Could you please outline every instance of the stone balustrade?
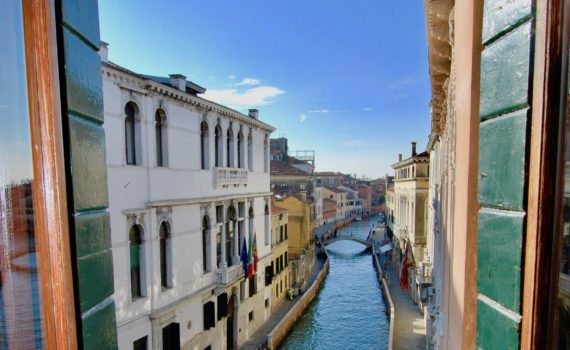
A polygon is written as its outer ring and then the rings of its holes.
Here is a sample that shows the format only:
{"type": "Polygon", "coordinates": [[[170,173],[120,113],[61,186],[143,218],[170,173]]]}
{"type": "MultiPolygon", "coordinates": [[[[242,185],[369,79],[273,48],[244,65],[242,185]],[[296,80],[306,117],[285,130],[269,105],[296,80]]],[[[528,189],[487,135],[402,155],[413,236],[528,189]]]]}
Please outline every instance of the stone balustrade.
{"type": "Polygon", "coordinates": [[[214,176],[214,184],[217,186],[227,187],[231,185],[236,187],[242,185],[247,185],[248,177],[248,170],[241,168],[228,168],[216,167],[213,172],[214,176]]]}
{"type": "Polygon", "coordinates": [[[218,269],[216,272],[216,280],[217,284],[226,285],[231,283],[244,275],[243,267],[241,261],[240,263],[233,265],[223,269],[218,269]]]}

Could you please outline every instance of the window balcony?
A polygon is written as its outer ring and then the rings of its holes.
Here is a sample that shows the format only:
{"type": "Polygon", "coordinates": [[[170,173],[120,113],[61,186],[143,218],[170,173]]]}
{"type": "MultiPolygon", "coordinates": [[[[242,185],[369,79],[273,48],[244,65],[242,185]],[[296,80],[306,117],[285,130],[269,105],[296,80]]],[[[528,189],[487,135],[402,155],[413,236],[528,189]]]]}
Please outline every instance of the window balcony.
{"type": "Polygon", "coordinates": [[[216,167],[213,172],[214,176],[214,182],[215,186],[227,187],[232,186],[237,187],[241,185],[247,186],[248,176],[248,170],[241,168],[228,168],[216,167]]]}
{"type": "Polygon", "coordinates": [[[227,285],[232,283],[244,275],[243,267],[241,262],[236,264],[228,267],[224,269],[218,269],[216,272],[216,284],[227,285]]]}

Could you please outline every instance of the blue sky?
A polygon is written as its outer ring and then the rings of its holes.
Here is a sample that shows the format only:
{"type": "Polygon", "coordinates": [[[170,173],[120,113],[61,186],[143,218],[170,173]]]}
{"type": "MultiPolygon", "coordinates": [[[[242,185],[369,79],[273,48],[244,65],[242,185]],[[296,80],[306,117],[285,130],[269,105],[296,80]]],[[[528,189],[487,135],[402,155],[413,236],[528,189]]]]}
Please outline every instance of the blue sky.
{"type": "Polygon", "coordinates": [[[109,59],[139,73],[161,75],[180,73],[207,89],[206,97],[244,112],[249,108],[259,108],[260,119],[278,128],[271,137],[286,136],[291,150],[315,149],[317,171],[337,171],[375,178],[393,173],[390,165],[396,161],[398,153],[408,156],[411,149],[409,142],[416,139],[421,150],[426,144],[430,126],[429,111],[430,92],[423,1],[353,0],[244,0],[240,1],[218,0],[199,1],[99,0],[101,38],[109,43],[109,59]]]}

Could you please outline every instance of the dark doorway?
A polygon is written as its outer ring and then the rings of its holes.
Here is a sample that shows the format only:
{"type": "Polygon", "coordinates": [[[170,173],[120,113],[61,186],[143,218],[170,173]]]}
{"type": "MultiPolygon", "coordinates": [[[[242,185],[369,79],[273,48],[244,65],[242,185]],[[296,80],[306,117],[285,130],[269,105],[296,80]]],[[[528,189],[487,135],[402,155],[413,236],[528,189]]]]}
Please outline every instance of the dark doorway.
{"type": "Polygon", "coordinates": [[[180,350],[180,330],[179,323],[172,323],[167,326],[163,328],[162,332],[163,342],[163,350],[180,350]]]}
{"type": "Polygon", "coordinates": [[[232,295],[227,305],[227,325],[226,329],[227,337],[227,348],[228,350],[233,349],[235,349],[234,328],[235,328],[234,321],[234,311],[235,299],[235,295],[232,295]]]}

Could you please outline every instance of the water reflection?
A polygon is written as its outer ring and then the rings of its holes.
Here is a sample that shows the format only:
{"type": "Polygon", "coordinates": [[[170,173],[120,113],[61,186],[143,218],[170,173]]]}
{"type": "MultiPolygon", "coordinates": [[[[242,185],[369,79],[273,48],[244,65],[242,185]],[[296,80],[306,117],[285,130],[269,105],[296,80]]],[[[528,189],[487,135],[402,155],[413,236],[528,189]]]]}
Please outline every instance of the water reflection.
{"type": "MultiPolygon", "coordinates": [[[[314,302],[300,320],[280,348],[283,349],[386,349],[388,342],[389,322],[374,268],[372,264],[370,252],[365,250],[364,246],[358,243],[350,241],[339,241],[329,245],[328,249],[330,260],[330,270],[321,290],[314,302]]],[[[338,233],[352,232],[365,238],[372,224],[378,217],[353,223],[338,233]]]]}

